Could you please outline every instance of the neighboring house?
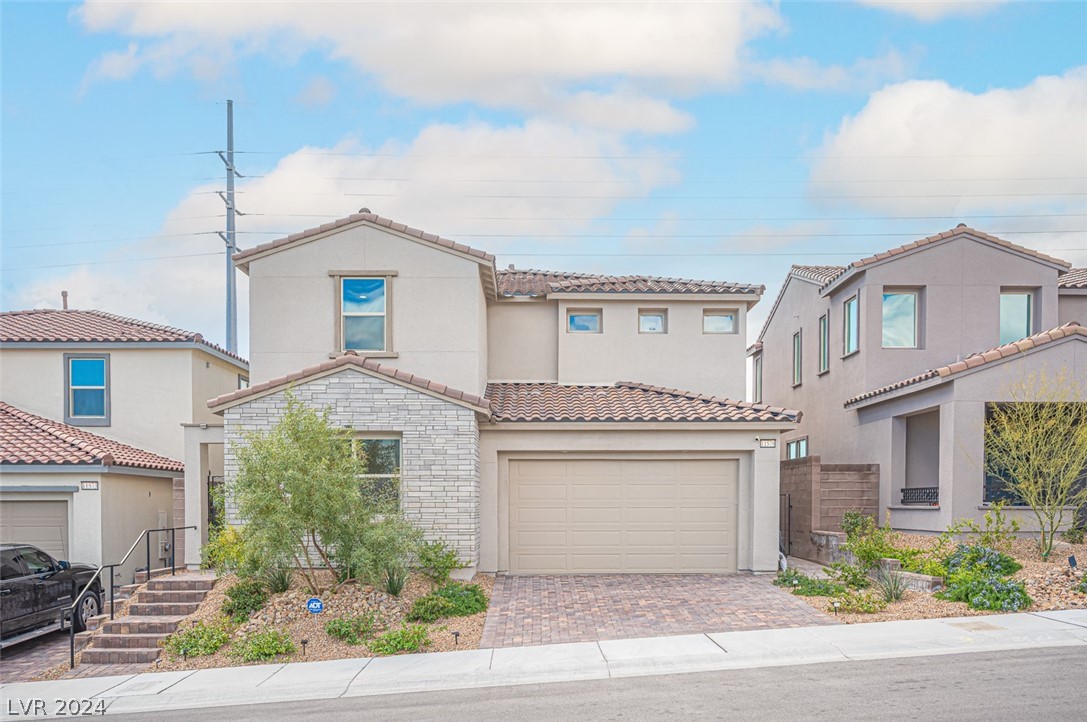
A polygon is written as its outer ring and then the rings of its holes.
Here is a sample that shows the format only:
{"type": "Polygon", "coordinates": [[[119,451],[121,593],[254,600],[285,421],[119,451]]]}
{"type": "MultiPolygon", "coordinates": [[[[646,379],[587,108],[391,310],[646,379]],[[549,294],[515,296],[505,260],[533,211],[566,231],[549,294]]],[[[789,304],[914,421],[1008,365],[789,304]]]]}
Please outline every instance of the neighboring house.
{"type": "MultiPolygon", "coordinates": [[[[206,398],[238,389],[248,383],[248,366],[245,360],[203,339],[199,334],[97,311],[64,309],[0,312],[0,398],[11,410],[57,422],[52,428],[92,430],[95,438],[116,442],[150,458],[183,459],[186,425],[222,423],[206,406],[206,398]]],[[[91,555],[90,541],[101,536],[92,555],[79,560],[110,564],[114,548],[112,534],[119,531],[128,534],[122,554],[141,528],[159,528],[173,521],[170,479],[181,475],[181,461],[157,466],[149,478],[102,481],[98,490],[72,491],[71,472],[66,477],[39,476],[30,484],[28,474],[43,473],[57,462],[45,459],[24,464],[16,478],[6,465],[0,483],[0,523],[3,541],[57,544],[56,537],[81,541],[70,549],[51,549],[62,556],[91,555]],[[124,493],[131,499],[131,506],[103,498],[106,493],[124,493]],[[40,527],[20,522],[44,513],[49,517],[40,527]],[[101,503],[88,501],[95,495],[104,495],[101,503]],[[146,508],[149,493],[155,504],[146,508]],[[107,518],[103,525],[98,508],[107,518]]],[[[204,472],[222,476],[222,454],[213,454],[205,460],[204,472]]],[[[32,449],[15,448],[4,451],[27,455],[32,449]]]]}
{"type": "MultiPolygon", "coordinates": [[[[0,453],[2,533],[0,543],[19,542],[36,545],[57,558],[96,564],[119,562],[141,530],[168,526],[173,494],[173,479],[182,474],[181,462],[129,446],[81,429],[26,412],[0,401],[0,453]]],[[[114,573],[117,583],[131,582],[136,566],[146,566],[146,552],[142,550],[114,573]]],[[[156,541],[152,551],[152,564],[161,565],[168,557],[168,550],[156,541]]]]}
{"type": "MultiPolygon", "coordinates": [[[[960,517],[981,518],[987,503],[1006,496],[1001,481],[984,477],[982,435],[987,405],[1008,400],[1008,386],[1031,372],[1067,372],[1082,382],[1087,378],[1087,334],[1074,321],[1087,320],[1085,272],[1059,260],[963,226],[845,266],[793,266],[757,341],[748,351],[753,360],[754,400],[765,396],[805,412],[802,422],[784,439],[783,459],[811,457],[826,465],[879,464],[879,509],[888,510],[894,528],[938,532],[960,517]]],[[[1028,529],[1032,517],[1020,511],[1017,515],[1028,529]]]]}
{"type": "MultiPolygon", "coordinates": [[[[187,508],[196,520],[207,494],[198,457],[225,443],[227,477],[235,470],[230,445],[243,442],[244,432],[270,428],[282,414],[287,391],[355,431],[370,453],[372,474],[400,475],[402,509],[433,538],[445,539],[473,569],[518,573],[613,572],[723,572],[776,569],[778,474],[776,439],[798,421],[799,412],[740,401],[744,390],[744,341],[748,310],[761,299],[762,286],[648,277],[617,277],[497,268],[492,255],[365,212],[237,254],[234,261],[250,278],[250,324],[253,385],[208,402],[224,418],[225,430],[190,428],[186,472],[187,508]]],[[[206,517],[189,545],[188,563],[199,563],[198,542],[206,532],[206,517]]]]}

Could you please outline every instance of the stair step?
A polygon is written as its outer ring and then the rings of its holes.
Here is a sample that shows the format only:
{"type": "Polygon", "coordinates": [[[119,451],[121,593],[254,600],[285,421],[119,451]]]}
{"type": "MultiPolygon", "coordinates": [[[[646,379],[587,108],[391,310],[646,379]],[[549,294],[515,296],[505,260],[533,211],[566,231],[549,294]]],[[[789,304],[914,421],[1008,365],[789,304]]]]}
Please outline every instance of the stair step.
{"type": "Polygon", "coordinates": [[[212,589],[216,581],[214,577],[208,577],[192,575],[158,578],[147,584],[147,591],[206,591],[212,589]]]}
{"type": "Polygon", "coordinates": [[[199,602],[182,603],[178,602],[170,603],[154,603],[134,602],[129,605],[129,613],[133,615],[144,616],[186,616],[196,611],[199,606],[199,602]]]}
{"type": "Polygon", "coordinates": [[[103,626],[103,634],[168,634],[174,632],[184,617],[180,615],[172,616],[157,616],[145,617],[130,616],[111,621],[105,622],[103,626]]]}
{"type": "Polygon", "coordinates": [[[138,596],[138,602],[142,604],[147,603],[194,603],[198,604],[203,601],[207,591],[201,590],[169,590],[165,591],[153,590],[146,590],[140,592],[138,596]]]}
{"type": "Polygon", "coordinates": [[[161,648],[145,648],[103,649],[94,647],[83,650],[81,660],[82,664],[116,664],[149,663],[153,662],[160,656],[161,648]]]}
{"type": "Polygon", "coordinates": [[[116,633],[110,634],[104,633],[96,636],[94,640],[94,648],[99,649],[150,648],[158,648],[160,642],[169,635],[165,633],[116,633]]]}
{"type": "Polygon", "coordinates": [[[116,592],[116,598],[121,599],[127,599],[132,597],[136,592],[140,590],[143,585],[141,584],[130,584],[119,587],[116,592]]]}

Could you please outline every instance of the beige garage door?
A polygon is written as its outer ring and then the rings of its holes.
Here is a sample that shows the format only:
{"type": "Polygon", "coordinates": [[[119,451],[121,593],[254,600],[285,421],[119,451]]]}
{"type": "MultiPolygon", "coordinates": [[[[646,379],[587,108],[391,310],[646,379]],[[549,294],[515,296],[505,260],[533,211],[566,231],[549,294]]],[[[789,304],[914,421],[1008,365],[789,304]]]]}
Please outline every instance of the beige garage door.
{"type": "Polygon", "coordinates": [[[0,543],[21,543],[35,545],[59,559],[67,559],[68,545],[68,501],[12,501],[4,500],[0,506],[0,543]]]}
{"type": "Polygon", "coordinates": [[[738,463],[726,460],[538,459],[510,461],[510,572],[524,574],[557,573],[708,573],[735,572],[737,568],[736,544],[738,463]]]}

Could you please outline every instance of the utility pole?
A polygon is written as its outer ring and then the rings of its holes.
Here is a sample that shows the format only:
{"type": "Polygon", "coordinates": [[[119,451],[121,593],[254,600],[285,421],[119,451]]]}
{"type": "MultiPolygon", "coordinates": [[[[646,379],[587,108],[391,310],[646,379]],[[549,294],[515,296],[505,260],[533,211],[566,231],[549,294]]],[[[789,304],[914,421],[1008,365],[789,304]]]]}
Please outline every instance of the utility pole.
{"type": "Polygon", "coordinates": [[[232,257],[237,250],[235,231],[235,216],[236,212],[234,185],[235,177],[245,177],[236,171],[234,164],[233,120],[233,100],[227,99],[227,149],[225,155],[221,150],[217,153],[226,166],[226,193],[219,192],[220,198],[224,201],[226,209],[226,233],[219,233],[226,246],[226,349],[232,353],[237,353],[237,306],[236,273],[232,257]]]}

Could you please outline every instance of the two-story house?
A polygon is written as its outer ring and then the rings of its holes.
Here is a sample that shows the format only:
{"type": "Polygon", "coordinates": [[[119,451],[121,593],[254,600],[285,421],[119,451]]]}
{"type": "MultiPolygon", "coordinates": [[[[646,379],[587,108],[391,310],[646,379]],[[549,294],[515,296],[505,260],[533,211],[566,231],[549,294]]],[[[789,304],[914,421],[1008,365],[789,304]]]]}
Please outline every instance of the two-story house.
{"type": "MultiPolygon", "coordinates": [[[[207,342],[199,334],[92,310],[44,309],[0,313],[0,427],[4,446],[0,464],[0,541],[37,544],[58,557],[99,564],[119,561],[142,529],[172,526],[174,507],[174,482],[181,479],[185,436],[183,425],[215,423],[219,420],[205,405],[209,396],[231,391],[248,382],[248,365],[243,359],[207,342]]],[[[146,564],[146,554],[139,554],[117,572],[119,581],[129,581],[136,566],[146,564]]],[[[207,461],[206,472],[222,475],[222,458],[213,454],[207,461]]],[[[151,563],[160,563],[169,553],[157,537],[151,563]]],[[[182,482],[177,482],[178,498],[183,494],[182,482]]]]}
{"type": "MultiPolygon", "coordinates": [[[[371,473],[400,476],[402,509],[430,538],[443,538],[476,570],[518,573],[613,572],[723,572],[777,568],[777,436],[795,426],[799,413],[743,400],[747,312],[761,298],[763,287],[733,283],[499,269],[492,255],[361,211],[345,219],[241,252],[234,261],[250,277],[251,386],[208,402],[223,419],[222,429],[192,429],[186,468],[189,518],[196,522],[204,505],[199,450],[225,443],[227,477],[234,471],[232,445],[244,442],[245,431],[270,428],[282,414],[287,391],[355,431],[370,453],[371,473]]],[[[187,561],[198,562],[195,532],[187,561]]]]}
{"type": "MultiPolygon", "coordinates": [[[[984,475],[983,426],[988,405],[1008,400],[1012,386],[1039,372],[1054,374],[1064,371],[1081,383],[1087,380],[1087,335],[1078,322],[1087,319],[1087,274],[1066,262],[961,225],[950,230],[844,266],[793,266],[749,355],[753,358],[753,396],[757,402],[763,395],[805,412],[804,418],[786,438],[782,450],[783,459],[818,458],[825,464],[876,464],[879,468],[879,511],[889,510],[894,528],[938,532],[960,517],[981,518],[986,504],[1004,495],[1001,482],[984,475]]],[[[1019,509],[1016,515],[1028,529],[1032,517],[1019,509]]]]}

